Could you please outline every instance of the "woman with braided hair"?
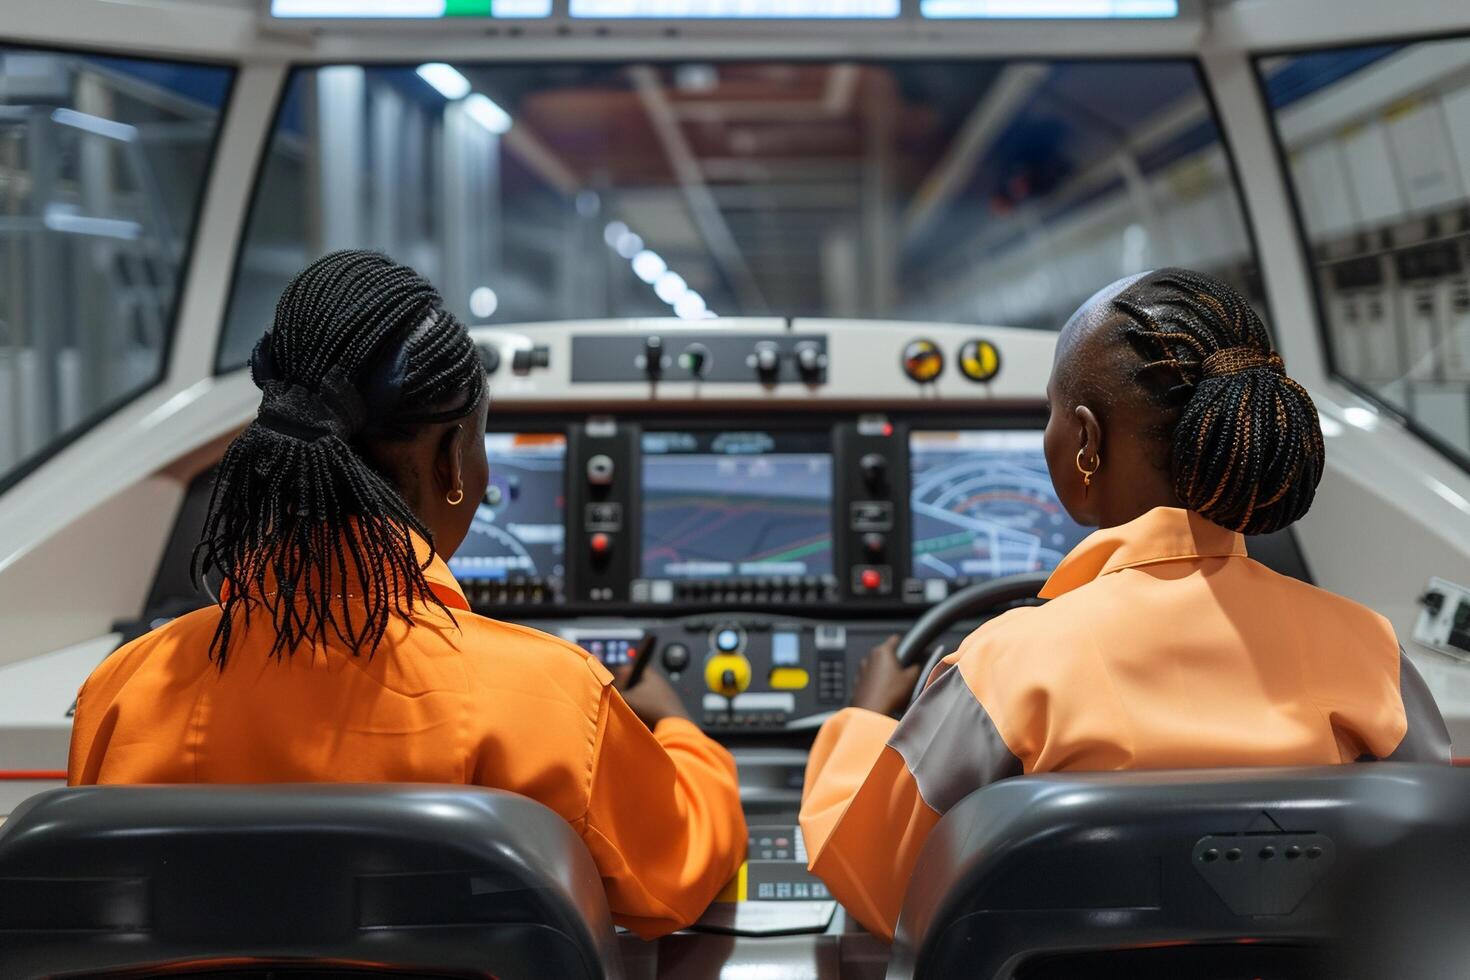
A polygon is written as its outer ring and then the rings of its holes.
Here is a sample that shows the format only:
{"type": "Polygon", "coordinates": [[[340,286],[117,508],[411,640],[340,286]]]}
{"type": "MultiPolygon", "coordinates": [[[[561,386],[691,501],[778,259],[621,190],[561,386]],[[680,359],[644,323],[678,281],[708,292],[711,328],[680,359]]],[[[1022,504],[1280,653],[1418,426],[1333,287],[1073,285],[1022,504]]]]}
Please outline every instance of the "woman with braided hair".
{"type": "Polygon", "coordinates": [[[344,250],[321,258],[292,280],[279,300],[273,325],[256,346],[250,371],[263,396],[257,416],[231,444],[223,457],[196,560],[196,572],[221,579],[220,603],[170,622],[113,653],[84,684],[74,717],[70,783],[431,782],[483,785],[525,793],[561,814],[582,836],[601,871],[615,921],[648,938],[691,924],[737,870],[747,841],[732,757],[690,722],[671,686],[654,670],[624,694],[596,658],[556,637],[474,615],[443,559],[462,543],[489,479],[484,434],[489,400],[486,377],[471,339],[426,279],[378,253],[344,250]]]}
{"type": "Polygon", "coordinates": [[[978,788],[1009,776],[1048,771],[1328,764],[1370,759],[1449,761],[1449,735],[1429,692],[1400,649],[1388,621],[1367,608],[1268,569],[1247,557],[1244,535],[1282,530],[1307,512],[1323,472],[1324,446],[1318,415],[1307,392],[1289,377],[1257,313],[1228,285],[1199,273],[1169,268],[1117,282],[1092,297],[1061,331],[1049,386],[1045,452],[1058,499],[1076,521],[1100,528],[1062,560],[1040,594],[1048,604],[1008,611],[983,625],[943,662],[901,721],[894,721],[918,678],[895,661],[896,637],[869,654],[852,705],[829,720],[818,735],[808,764],[801,819],[812,867],[849,911],[873,931],[891,938],[909,877],[928,833],[947,810],[978,788]]]}

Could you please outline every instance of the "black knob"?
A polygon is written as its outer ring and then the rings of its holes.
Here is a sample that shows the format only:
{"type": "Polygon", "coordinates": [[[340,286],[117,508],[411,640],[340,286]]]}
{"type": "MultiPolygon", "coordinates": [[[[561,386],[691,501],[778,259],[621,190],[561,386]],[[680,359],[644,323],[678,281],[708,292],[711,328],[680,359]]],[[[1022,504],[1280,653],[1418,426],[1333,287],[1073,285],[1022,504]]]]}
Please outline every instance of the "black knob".
{"type": "Polygon", "coordinates": [[[774,344],[764,343],[757,346],[754,352],[748,360],[748,364],[753,367],[762,381],[767,382],[774,382],[779,374],[780,360],[780,354],[778,349],[774,344]]]}
{"type": "Polygon", "coordinates": [[[543,345],[530,348],[517,349],[512,355],[512,370],[518,374],[528,374],[532,369],[550,367],[550,352],[548,346],[543,345]]]}
{"type": "Polygon", "coordinates": [[[868,453],[860,458],[859,467],[865,483],[872,487],[882,486],[886,478],[887,460],[883,455],[876,453],[868,453]]]}
{"type": "Polygon", "coordinates": [[[882,533],[870,532],[863,535],[861,540],[864,548],[869,556],[876,559],[882,555],[886,547],[886,537],[882,533]]]}
{"type": "Polygon", "coordinates": [[[725,668],[721,675],[721,682],[722,690],[729,691],[735,690],[738,685],[736,674],[734,670],[730,668],[725,668]]]}
{"type": "Polygon", "coordinates": [[[651,335],[645,338],[643,353],[639,359],[642,367],[647,376],[655,379],[660,376],[663,366],[663,343],[661,337],[655,335],[651,335]]]}
{"type": "Polygon", "coordinates": [[[709,350],[701,344],[693,344],[686,348],[680,358],[680,366],[687,370],[692,377],[702,378],[707,370],[709,359],[709,350]]]}
{"type": "Polygon", "coordinates": [[[796,350],[796,364],[804,381],[813,382],[820,380],[827,361],[826,355],[822,353],[818,346],[808,343],[799,346],[796,350]]]}
{"type": "Polygon", "coordinates": [[[604,487],[612,485],[616,468],[614,460],[607,454],[598,454],[588,458],[586,466],[586,477],[589,485],[596,487],[604,487]]]}
{"type": "Polygon", "coordinates": [[[494,374],[500,365],[501,359],[499,349],[492,344],[485,344],[477,347],[480,361],[486,374],[494,374]]]}
{"type": "Polygon", "coordinates": [[[672,673],[678,673],[687,668],[690,662],[690,654],[688,649],[683,643],[671,643],[662,650],[662,661],[666,670],[672,673]]]}

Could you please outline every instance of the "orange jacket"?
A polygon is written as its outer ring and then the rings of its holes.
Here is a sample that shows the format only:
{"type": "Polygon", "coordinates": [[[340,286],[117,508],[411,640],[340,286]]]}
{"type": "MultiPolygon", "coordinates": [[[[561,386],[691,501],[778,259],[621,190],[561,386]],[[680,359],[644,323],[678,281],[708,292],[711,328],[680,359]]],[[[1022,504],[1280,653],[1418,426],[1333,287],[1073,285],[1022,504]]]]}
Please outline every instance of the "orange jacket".
{"type": "Polygon", "coordinates": [[[425,573],[433,592],[453,611],[458,627],[438,607],[419,608],[411,625],[395,618],[374,657],[357,657],[331,645],[277,662],[269,660],[269,620],[259,616],[233,636],[228,664],[222,672],[205,656],[221,612],[211,607],[177,619],[118,650],[93,673],[79,695],[70,753],[70,783],[433,782],[489,786],[522,793],[557,811],[581,835],[600,869],[615,922],[648,939],[687,925],[699,916],[741,864],[747,840],[733,758],[689,721],[667,718],[651,733],[628,708],[602,664],[578,647],[540,632],[474,615],[444,562],[436,557],[425,573]]]}
{"type": "Polygon", "coordinates": [[[860,923],[891,939],[910,875],[929,832],[948,809],[987,783],[1026,772],[1329,764],[1369,758],[1449,761],[1449,736],[1426,687],[1401,652],[1389,623],[1368,608],[1271,571],[1247,557],[1243,538],[1183,509],[1159,508],[1126,525],[1094,533],[1062,561],[1041,593],[1050,603],[1006,612],[970,635],[900,722],[859,708],[838,712],[819,732],[808,765],[800,820],[813,870],[860,923]]]}

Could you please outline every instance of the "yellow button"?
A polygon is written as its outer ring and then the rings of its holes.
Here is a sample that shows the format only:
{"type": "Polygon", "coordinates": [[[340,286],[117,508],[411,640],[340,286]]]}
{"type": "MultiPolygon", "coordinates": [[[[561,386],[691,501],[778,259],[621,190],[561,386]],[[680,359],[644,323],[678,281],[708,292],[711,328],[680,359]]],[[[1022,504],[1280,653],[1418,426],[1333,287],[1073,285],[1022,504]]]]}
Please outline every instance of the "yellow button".
{"type": "Polygon", "coordinates": [[[770,685],[773,690],[802,690],[809,686],[810,678],[808,671],[798,667],[778,667],[771,670],[770,685]]]}
{"type": "Polygon", "coordinates": [[[744,656],[736,654],[717,654],[706,661],[704,673],[708,689],[712,692],[727,697],[733,697],[748,688],[751,680],[751,664],[744,656]]]}
{"type": "Polygon", "coordinates": [[[944,367],[944,358],[941,349],[933,342],[926,339],[918,339],[907,344],[902,354],[902,366],[907,376],[914,381],[921,383],[931,382],[938,377],[944,367]]]}
{"type": "Polygon", "coordinates": [[[998,374],[1000,367],[1000,353],[994,345],[985,339],[967,342],[961,349],[959,356],[959,363],[962,373],[971,380],[978,382],[985,382],[991,380],[998,374]]]}

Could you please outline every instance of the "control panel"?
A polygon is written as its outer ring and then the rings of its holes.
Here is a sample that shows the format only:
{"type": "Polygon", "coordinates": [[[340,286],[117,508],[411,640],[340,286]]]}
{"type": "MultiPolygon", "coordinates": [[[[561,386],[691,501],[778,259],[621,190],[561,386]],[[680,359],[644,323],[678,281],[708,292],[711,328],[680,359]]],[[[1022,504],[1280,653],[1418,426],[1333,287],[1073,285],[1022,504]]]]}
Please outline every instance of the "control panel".
{"type": "Polygon", "coordinates": [[[1470,658],[1470,588],[1437,577],[1431,579],[1420,601],[1422,607],[1413,636],[1417,642],[1446,654],[1463,659],[1470,658]]]}
{"type": "MultiPolygon", "coordinates": [[[[807,730],[817,727],[830,713],[847,705],[858,667],[870,650],[889,636],[907,630],[910,621],[872,621],[843,624],[823,620],[753,613],[708,616],[698,615],[660,621],[580,620],[541,626],[590,652],[611,669],[630,662],[650,634],[654,637],[646,655],[656,658],[648,669],[658,669],[675,687],[692,718],[709,732],[728,734],[807,730]]],[[[949,649],[955,648],[974,624],[942,639],[949,649]]]]}
{"type": "MultiPolygon", "coordinates": [[[[474,607],[490,614],[517,607],[564,607],[577,613],[651,610],[675,614],[703,609],[791,610],[826,614],[835,606],[882,615],[883,609],[910,610],[973,582],[1027,571],[1050,570],[1086,532],[1069,519],[1051,489],[1036,415],[996,412],[981,420],[930,415],[808,415],[794,419],[681,416],[593,417],[571,424],[527,418],[525,427],[487,435],[491,480],[465,543],[449,562],[474,607]]],[[[502,413],[497,424],[517,423],[502,413]]]]}
{"type": "Polygon", "coordinates": [[[796,337],[786,333],[742,334],[724,332],[629,335],[572,335],[571,340],[571,382],[692,381],[716,384],[801,384],[819,387],[827,381],[828,358],[826,336],[796,337]]]}

